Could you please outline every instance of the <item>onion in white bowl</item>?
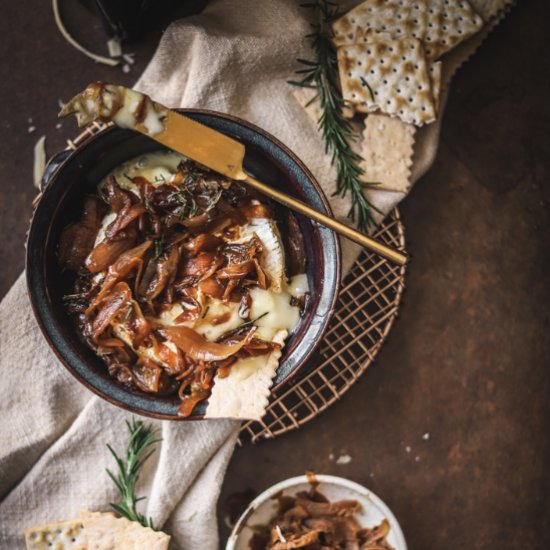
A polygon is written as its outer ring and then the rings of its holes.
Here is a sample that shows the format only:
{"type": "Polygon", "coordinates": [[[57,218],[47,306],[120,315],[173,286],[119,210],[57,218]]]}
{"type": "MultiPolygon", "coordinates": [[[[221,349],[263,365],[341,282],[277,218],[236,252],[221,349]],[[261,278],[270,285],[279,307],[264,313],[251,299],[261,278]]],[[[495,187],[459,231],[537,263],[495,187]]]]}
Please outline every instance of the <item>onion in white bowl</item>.
{"type": "MultiPolygon", "coordinates": [[[[396,550],[407,550],[407,545],[399,523],[387,505],[376,495],[364,487],[348,479],[327,475],[315,475],[318,490],[332,502],[342,500],[357,500],[361,506],[361,511],[354,516],[362,528],[371,528],[381,523],[385,518],[389,523],[390,527],[386,541],[396,550]]],[[[307,476],[303,475],[287,479],[272,486],[262,493],[251,502],[236,523],[226,544],[225,550],[250,550],[250,542],[258,527],[269,525],[271,521],[277,514],[278,504],[276,497],[283,491],[285,495],[292,496],[302,491],[308,491],[311,487],[311,483],[307,476]]]]}

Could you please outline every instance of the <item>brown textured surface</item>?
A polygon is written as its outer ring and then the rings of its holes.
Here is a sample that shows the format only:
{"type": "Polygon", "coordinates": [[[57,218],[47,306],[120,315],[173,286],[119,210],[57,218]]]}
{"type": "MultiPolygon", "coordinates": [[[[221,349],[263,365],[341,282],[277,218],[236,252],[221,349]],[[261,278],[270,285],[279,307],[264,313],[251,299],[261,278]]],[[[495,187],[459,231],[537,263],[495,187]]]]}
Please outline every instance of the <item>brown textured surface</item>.
{"type": "MultiPolygon", "coordinates": [[[[549,3],[523,0],[456,77],[446,111],[440,150],[436,164],[401,207],[414,264],[410,267],[401,315],[376,363],[342,401],[303,428],[278,439],[236,450],[222,492],[222,503],[236,491],[263,490],[275,482],[308,469],[345,476],[368,486],[389,504],[402,524],[410,549],[493,549],[518,547],[543,550],[550,547],[550,303],[549,214],[550,84],[547,31],[543,23],[550,15],[549,3]],[[351,463],[337,466],[329,454],[350,454],[351,463]]],[[[32,195],[32,146],[40,134],[47,133],[50,153],[76,132],[72,122],[65,121],[61,130],[55,130],[57,103],[93,79],[114,79],[128,84],[134,81],[153,51],[158,32],[136,47],[137,63],[130,74],[96,65],[65,45],[54,28],[48,2],[4,2],[0,30],[0,100],[4,138],[0,153],[1,183],[0,226],[8,239],[0,251],[0,295],[5,293],[23,266],[23,241],[32,195]],[[38,131],[29,135],[27,118],[31,116],[38,131]]],[[[83,33],[88,39],[100,35],[96,24],[83,33]]],[[[74,8],[73,22],[84,21],[82,12],[74,8]]]]}

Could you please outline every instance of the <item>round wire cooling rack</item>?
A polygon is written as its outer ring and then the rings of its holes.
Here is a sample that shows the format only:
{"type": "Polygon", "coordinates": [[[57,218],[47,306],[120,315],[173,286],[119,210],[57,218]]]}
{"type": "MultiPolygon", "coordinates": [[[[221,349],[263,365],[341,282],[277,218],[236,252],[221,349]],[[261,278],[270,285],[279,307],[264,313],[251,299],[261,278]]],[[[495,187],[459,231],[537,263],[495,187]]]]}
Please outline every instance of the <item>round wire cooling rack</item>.
{"type": "MultiPolygon", "coordinates": [[[[300,427],[320,414],[343,396],[374,360],[390,331],[396,318],[405,284],[405,266],[398,266],[371,252],[363,251],[344,280],[339,295],[335,312],[315,358],[303,368],[304,375],[273,393],[262,421],[250,421],[243,423],[239,437],[239,444],[273,438],[300,427]]],[[[397,207],[389,214],[373,236],[380,241],[401,251],[405,251],[405,233],[397,207]]],[[[68,149],[74,149],[106,126],[96,121],[75,138],[68,141],[68,149]]]]}

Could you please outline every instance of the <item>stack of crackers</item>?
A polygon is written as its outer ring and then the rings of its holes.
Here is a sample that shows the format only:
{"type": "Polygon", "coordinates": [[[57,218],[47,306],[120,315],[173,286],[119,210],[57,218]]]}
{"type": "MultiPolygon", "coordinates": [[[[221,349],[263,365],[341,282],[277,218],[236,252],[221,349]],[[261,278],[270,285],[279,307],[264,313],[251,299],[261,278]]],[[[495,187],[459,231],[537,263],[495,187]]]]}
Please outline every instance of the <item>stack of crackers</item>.
{"type": "MultiPolygon", "coordinates": [[[[359,113],[367,114],[359,152],[363,159],[364,183],[376,182],[376,189],[405,192],[410,188],[409,179],[416,128],[435,121],[438,114],[440,100],[442,63],[438,58],[483,28],[483,21],[467,0],[366,0],[332,24],[333,40],[336,47],[342,95],[346,105],[343,115],[350,118],[359,113]]],[[[301,90],[294,95],[304,107],[315,94],[310,90],[301,90]]],[[[319,111],[310,108],[310,116],[318,118],[319,111]]]]}
{"type": "Polygon", "coordinates": [[[441,76],[441,63],[436,60],[457,45],[480,30],[484,22],[466,0],[367,0],[333,23],[334,42],[337,47],[338,62],[343,98],[359,112],[381,112],[418,126],[434,121],[437,115],[441,76]]]}
{"type": "Polygon", "coordinates": [[[136,522],[123,518],[118,518],[112,513],[81,511],[77,519],[54,523],[28,529],[25,534],[27,550],[167,550],[169,545],[170,537],[164,533],[145,527],[136,522]]]}

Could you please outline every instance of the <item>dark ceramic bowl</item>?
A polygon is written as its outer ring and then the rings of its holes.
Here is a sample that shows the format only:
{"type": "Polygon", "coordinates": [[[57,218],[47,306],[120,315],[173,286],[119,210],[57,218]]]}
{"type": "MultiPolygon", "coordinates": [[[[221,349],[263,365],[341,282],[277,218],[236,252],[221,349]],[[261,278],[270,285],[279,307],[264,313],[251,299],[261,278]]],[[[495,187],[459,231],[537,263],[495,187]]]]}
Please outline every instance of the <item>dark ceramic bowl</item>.
{"type": "MultiPolygon", "coordinates": [[[[157,143],[138,133],[111,127],[92,136],[73,152],[65,152],[53,159],[46,172],[43,193],[33,217],[28,237],[26,263],[27,283],[34,312],[44,336],[64,366],[81,382],[91,390],[112,403],[136,413],[166,419],[181,419],[177,415],[179,400],[175,397],[161,397],[125,387],[109,376],[103,362],[79,338],[63,306],[62,297],[70,288],[67,274],[62,272],[57,260],[56,250],[61,230],[79,215],[84,195],[95,191],[96,185],[107,173],[126,160],[160,148],[157,143]]],[[[304,217],[297,216],[306,244],[310,298],[299,324],[287,340],[272,389],[277,389],[297,374],[314,352],[326,328],[334,308],[340,276],[340,252],[338,240],[333,232],[304,217]]],[[[324,213],[331,214],[327,199],[311,174],[293,153],[273,137],[255,126],[230,116],[202,110],[182,110],[187,116],[239,140],[246,145],[245,168],[254,176],[264,182],[292,194],[324,213]]],[[[204,414],[205,404],[198,404],[190,418],[199,418],[204,414]]]]}

